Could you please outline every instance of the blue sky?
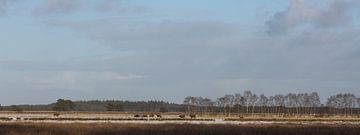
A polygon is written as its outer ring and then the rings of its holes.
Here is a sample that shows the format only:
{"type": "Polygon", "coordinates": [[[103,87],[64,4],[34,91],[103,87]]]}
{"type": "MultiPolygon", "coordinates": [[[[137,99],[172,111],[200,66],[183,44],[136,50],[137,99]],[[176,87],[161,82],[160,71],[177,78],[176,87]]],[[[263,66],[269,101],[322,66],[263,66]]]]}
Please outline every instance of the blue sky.
{"type": "Polygon", "coordinates": [[[307,92],[318,91],[324,97],[341,92],[351,92],[359,95],[360,68],[359,25],[359,2],[354,0],[220,0],[104,0],[0,0],[0,93],[0,104],[38,104],[52,102],[59,98],[67,98],[75,100],[106,99],[133,100],[150,100],[155,99],[181,103],[184,97],[190,95],[214,98],[231,93],[241,93],[245,90],[251,90],[259,94],[273,95],[274,93],[307,92]]]}

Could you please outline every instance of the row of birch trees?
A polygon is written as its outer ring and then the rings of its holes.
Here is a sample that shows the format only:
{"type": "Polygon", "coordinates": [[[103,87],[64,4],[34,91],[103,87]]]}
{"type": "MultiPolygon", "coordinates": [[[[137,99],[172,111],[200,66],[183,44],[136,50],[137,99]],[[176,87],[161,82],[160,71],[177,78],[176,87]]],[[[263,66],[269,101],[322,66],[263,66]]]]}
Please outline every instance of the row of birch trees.
{"type": "Polygon", "coordinates": [[[259,95],[255,94],[250,91],[244,91],[243,93],[229,94],[225,95],[214,100],[209,98],[189,96],[185,98],[183,103],[187,112],[192,113],[199,113],[203,114],[216,113],[222,113],[227,115],[236,114],[240,115],[245,114],[267,114],[290,115],[301,115],[306,114],[310,115],[323,114],[343,114],[347,115],[355,113],[360,113],[359,106],[360,108],[360,98],[357,98],[354,94],[348,93],[342,93],[331,96],[327,99],[326,103],[321,103],[321,101],[318,92],[304,93],[298,93],[278,94],[271,96],[266,96],[263,94],[259,95]]]}

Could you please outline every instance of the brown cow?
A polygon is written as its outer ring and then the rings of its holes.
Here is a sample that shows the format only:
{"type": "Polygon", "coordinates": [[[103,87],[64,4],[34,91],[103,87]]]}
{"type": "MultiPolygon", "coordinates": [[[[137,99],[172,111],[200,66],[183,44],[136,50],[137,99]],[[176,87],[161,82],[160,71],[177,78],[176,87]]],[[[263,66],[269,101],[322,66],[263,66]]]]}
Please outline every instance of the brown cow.
{"type": "Polygon", "coordinates": [[[54,113],[53,116],[58,117],[60,116],[60,113],[54,113]]]}
{"type": "Polygon", "coordinates": [[[189,115],[191,119],[196,118],[196,114],[191,114],[189,115]]]}
{"type": "Polygon", "coordinates": [[[186,116],[182,114],[178,116],[181,118],[184,119],[186,116]]]}

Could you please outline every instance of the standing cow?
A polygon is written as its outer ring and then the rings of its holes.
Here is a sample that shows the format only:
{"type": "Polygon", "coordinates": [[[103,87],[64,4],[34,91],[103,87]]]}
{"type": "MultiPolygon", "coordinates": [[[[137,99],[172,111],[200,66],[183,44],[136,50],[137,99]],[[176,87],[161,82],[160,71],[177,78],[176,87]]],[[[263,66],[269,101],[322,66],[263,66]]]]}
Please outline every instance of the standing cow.
{"type": "Polygon", "coordinates": [[[181,117],[179,118],[184,119],[186,116],[182,114],[178,116],[181,117]]]}
{"type": "Polygon", "coordinates": [[[60,115],[60,113],[54,113],[53,116],[55,117],[59,117],[60,115]]]}
{"type": "Polygon", "coordinates": [[[192,119],[196,118],[196,114],[191,114],[189,115],[191,119],[192,119]]]}

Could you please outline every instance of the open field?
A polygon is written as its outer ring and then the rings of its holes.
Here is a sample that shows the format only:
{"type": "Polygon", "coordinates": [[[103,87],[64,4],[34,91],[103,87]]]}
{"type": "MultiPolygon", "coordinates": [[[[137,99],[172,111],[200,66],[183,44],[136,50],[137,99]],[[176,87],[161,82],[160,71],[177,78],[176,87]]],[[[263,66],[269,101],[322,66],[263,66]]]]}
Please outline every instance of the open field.
{"type": "Polygon", "coordinates": [[[228,115],[195,115],[197,116],[192,118],[188,115],[185,114],[185,118],[180,118],[179,115],[184,115],[183,113],[141,113],[131,112],[127,113],[113,112],[55,112],[47,111],[17,112],[10,112],[2,111],[0,114],[0,123],[69,123],[131,123],[135,124],[139,123],[152,124],[163,124],[167,123],[178,124],[233,124],[279,124],[309,124],[314,125],[323,124],[330,125],[335,124],[360,125],[360,118],[357,116],[347,116],[349,117],[342,116],[320,117],[308,116],[286,117],[275,115],[269,115],[265,116],[261,115],[254,115],[239,117],[236,115],[226,116],[228,115]]]}
{"type": "Polygon", "coordinates": [[[0,125],[0,134],[3,135],[119,135],[117,134],[126,135],[358,135],[360,131],[360,127],[353,125],[286,125],[282,124],[272,125],[239,125],[217,124],[210,125],[206,124],[115,124],[111,123],[95,124],[82,124],[78,123],[64,124],[56,123],[58,124],[50,123],[9,123],[0,125]]]}
{"type": "Polygon", "coordinates": [[[146,135],[150,134],[161,135],[199,135],[330,135],[358,135],[360,131],[360,120],[357,116],[347,117],[341,116],[323,117],[321,118],[308,116],[296,117],[282,117],[271,115],[266,116],[260,115],[256,115],[241,117],[222,115],[197,115],[195,119],[187,115],[184,119],[179,117],[183,113],[160,113],[161,117],[156,116],[150,117],[150,113],[128,113],[106,112],[53,112],[49,111],[35,112],[8,112],[2,111],[0,114],[0,134],[3,135],[115,135],[119,134],[124,135],[146,135]],[[134,117],[138,115],[141,117],[134,117]]]}

